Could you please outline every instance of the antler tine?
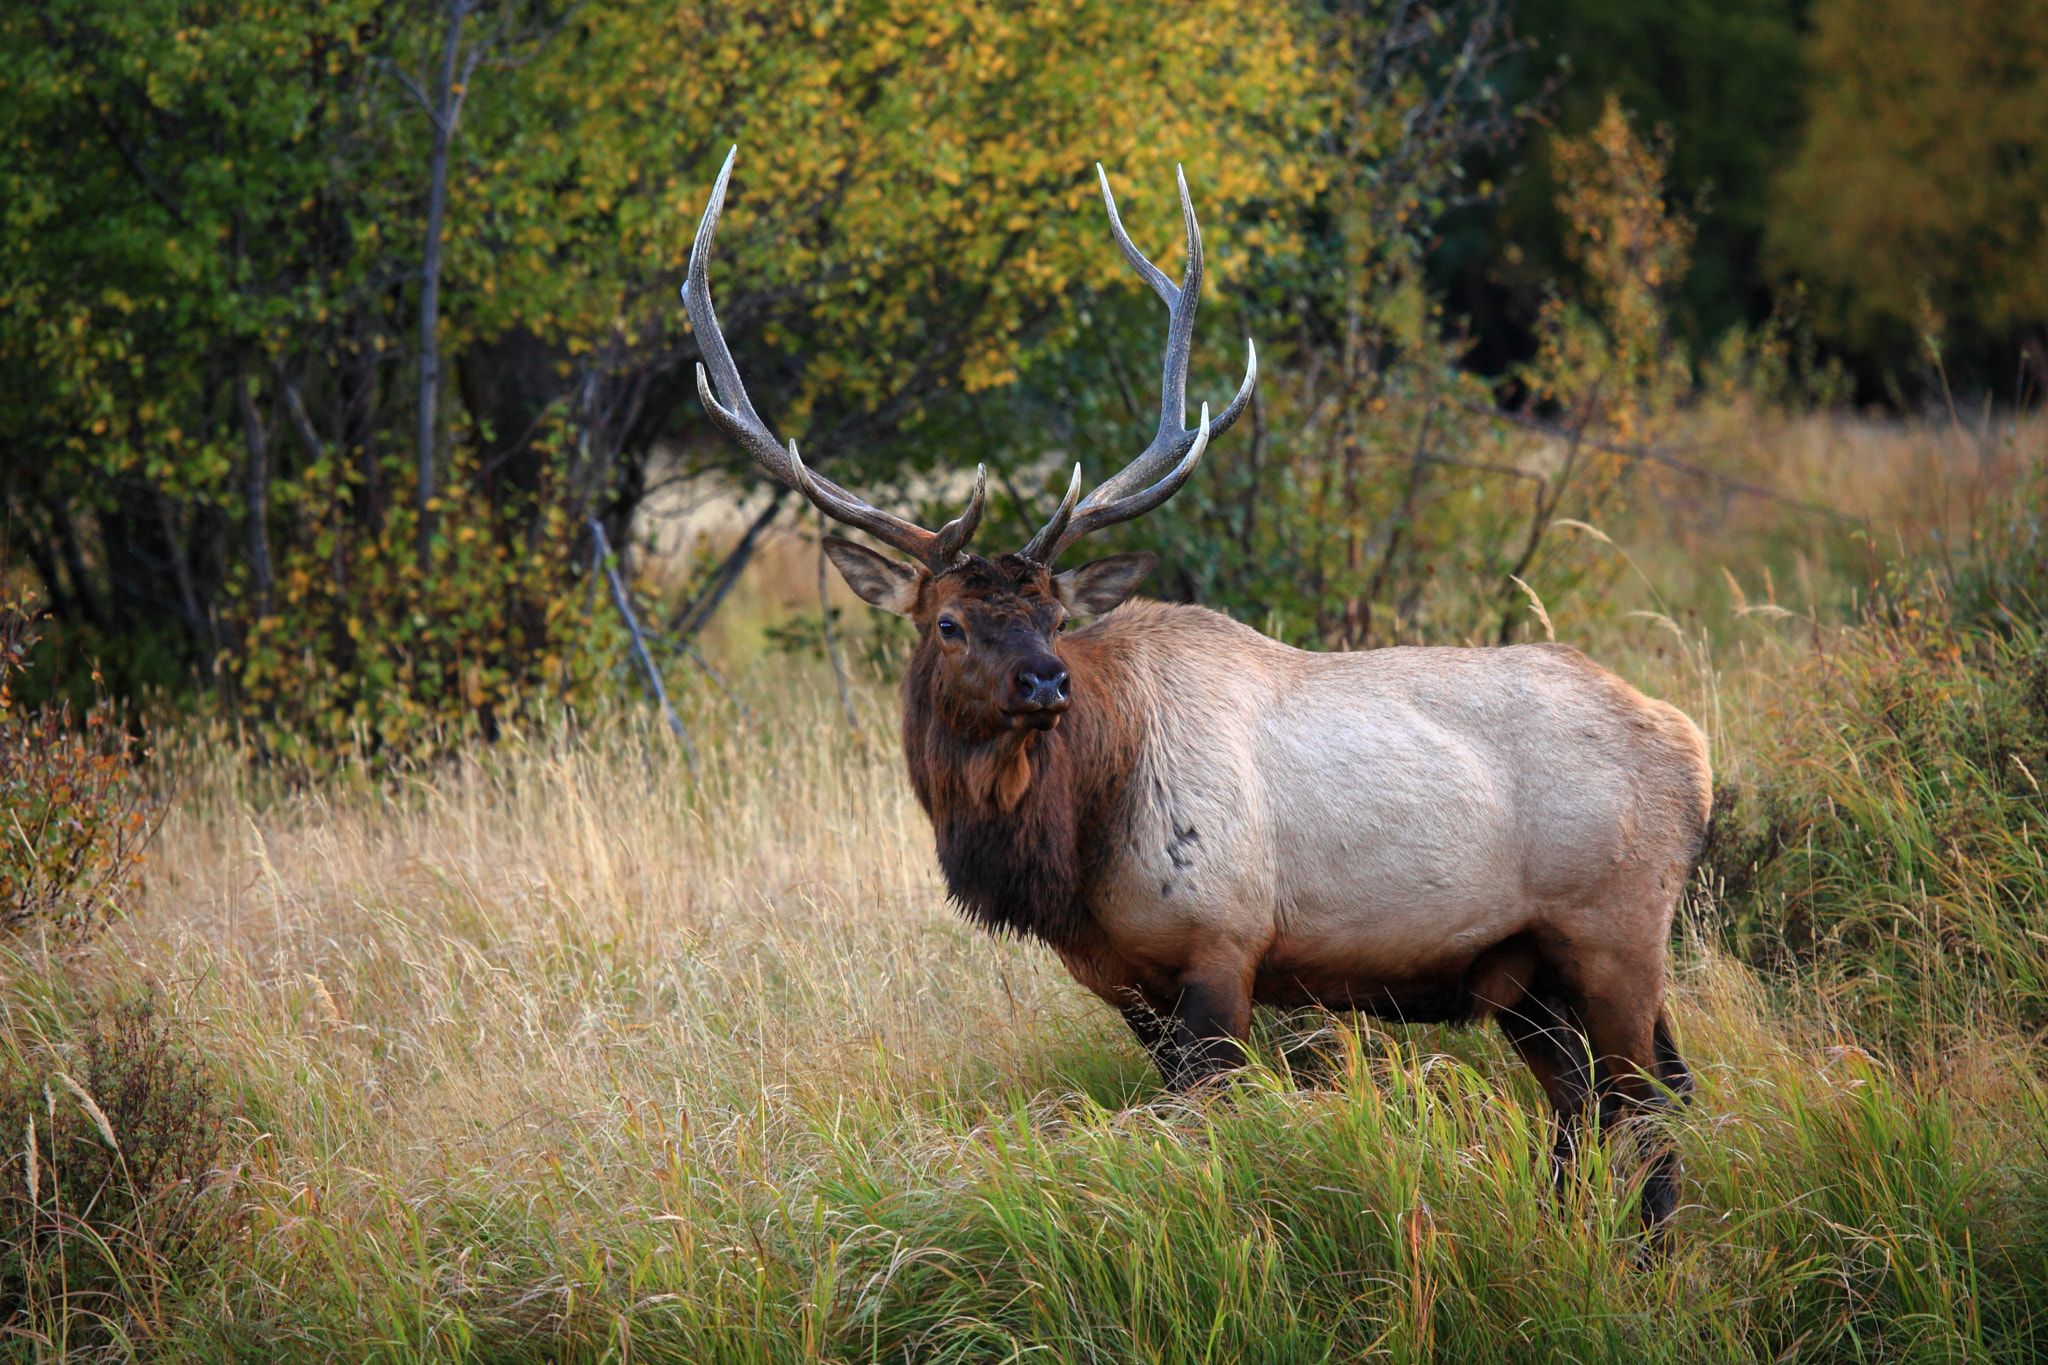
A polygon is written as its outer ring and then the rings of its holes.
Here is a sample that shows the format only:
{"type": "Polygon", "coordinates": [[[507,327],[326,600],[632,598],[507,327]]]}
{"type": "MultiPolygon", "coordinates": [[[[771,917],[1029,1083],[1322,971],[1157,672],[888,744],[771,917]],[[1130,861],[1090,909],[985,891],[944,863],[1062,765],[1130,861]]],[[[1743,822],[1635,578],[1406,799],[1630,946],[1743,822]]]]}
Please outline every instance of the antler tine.
{"type": "Polygon", "coordinates": [[[1075,464],[1068,490],[1054,515],[1019,554],[1023,557],[1044,564],[1050,564],[1057,555],[1056,546],[1060,544],[1079,498],[1082,476],[1080,463],[1075,464]]]}
{"type": "Polygon", "coordinates": [[[804,465],[792,440],[786,450],[754,409],[717,321],[708,281],[708,263],[738,145],[733,146],[723,164],[697,229],[682,297],[696,333],[702,360],[697,367],[697,387],[706,412],[769,476],[803,494],[824,513],[925,562],[935,572],[943,571],[957,558],[978,525],[983,510],[985,473],[978,471],[976,486],[967,510],[936,533],[873,506],[804,465]],[[730,400],[730,407],[719,401],[719,394],[730,400]]]}
{"type": "Polygon", "coordinates": [[[1114,500],[1096,503],[1106,485],[1101,486],[1073,512],[1071,519],[1053,542],[1051,554],[1038,561],[1050,565],[1073,542],[1099,529],[1139,517],[1163,504],[1184,486],[1204,452],[1215,427],[1210,420],[1208,405],[1204,403],[1201,409],[1201,421],[1186,454],[1168,474],[1150,487],[1114,500]]]}
{"type": "MultiPolygon", "coordinates": [[[[1112,233],[1124,255],[1169,306],[1169,331],[1163,361],[1160,418],[1151,444],[1122,471],[1108,479],[1085,499],[1083,507],[1117,498],[1145,486],[1179,463],[1195,440],[1197,432],[1184,429],[1186,377],[1191,356],[1194,321],[1199,305],[1205,265],[1201,233],[1182,169],[1175,169],[1186,240],[1187,265],[1182,284],[1177,288],[1133,245],[1116,211],[1105,172],[1098,163],[1098,172],[1112,224],[1112,233]]],[[[1213,435],[1227,432],[1248,406],[1256,381],[1256,360],[1253,352],[1240,391],[1215,419],[1213,435]]]]}
{"type": "Polygon", "coordinates": [[[1121,221],[1103,165],[1098,161],[1097,166],[1099,182],[1108,214],[1113,238],[1127,260],[1139,274],[1171,308],[1178,303],[1181,291],[1133,243],[1121,221]]]}
{"type": "Polygon", "coordinates": [[[931,558],[941,567],[948,564],[963,551],[978,527],[985,506],[986,474],[985,464],[977,463],[976,481],[967,507],[960,517],[948,522],[935,534],[931,558]]]}
{"type": "Polygon", "coordinates": [[[738,148],[734,144],[723,163],[702,216],[694,240],[682,298],[694,328],[702,360],[698,366],[698,387],[708,413],[766,472],[795,487],[780,444],[754,409],[717,321],[708,283],[708,263],[738,148]],[[730,409],[713,398],[705,373],[707,365],[716,381],[717,390],[732,401],[730,409]]]}
{"type": "Polygon", "coordinates": [[[1257,379],[1256,347],[1247,340],[1247,371],[1238,392],[1212,423],[1205,403],[1200,427],[1183,431],[1187,371],[1191,355],[1194,319],[1200,300],[1204,263],[1199,225],[1182,170],[1175,168],[1186,237],[1187,266],[1180,286],[1175,286],[1132,242],[1121,221],[1105,171],[1098,162],[1097,170],[1114,240],[1132,266],[1169,306],[1168,336],[1163,361],[1160,420],[1152,441],[1133,461],[1075,505],[1073,497],[1078,488],[1078,471],[1066,502],[1023,551],[1024,556],[1049,565],[1072,542],[1091,531],[1144,514],[1162,504],[1184,485],[1211,437],[1228,430],[1248,407],[1257,379]]]}

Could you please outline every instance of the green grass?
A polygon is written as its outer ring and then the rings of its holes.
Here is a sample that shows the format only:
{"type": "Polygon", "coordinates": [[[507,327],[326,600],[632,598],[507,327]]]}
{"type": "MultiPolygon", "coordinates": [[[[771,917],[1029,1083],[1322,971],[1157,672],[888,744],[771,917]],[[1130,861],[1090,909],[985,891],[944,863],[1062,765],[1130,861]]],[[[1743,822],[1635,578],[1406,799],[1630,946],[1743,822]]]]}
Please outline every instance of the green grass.
{"type": "MultiPolygon", "coordinates": [[[[908,1120],[892,1100],[850,1098],[823,1111],[780,1113],[772,1096],[704,1132],[662,1107],[622,1111],[557,1136],[559,1157],[518,1174],[471,1168],[302,1238],[300,1258],[258,1254],[230,1295],[241,1328],[187,1343],[199,1353],[425,1360],[459,1359],[1341,1361],[2035,1360],[2048,1330],[2048,1248],[2041,1240],[2041,1090],[2030,1079],[1992,1108],[1931,1072],[1899,1076],[1855,1058],[1823,1063],[1796,1051],[1713,1066],[1682,1138],[1691,1185],[1674,1256],[1646,1268],[1637,1261],[1626,1166],[1592,1157],[1581,1185],[1553,1195],[1543,1127],[1525,1087],[1490,1045],[1471,1062],[1396,1043],[1369,1059],[1355,1048],[1330,1091],[1297,1091],[1268,1075],[1217,1101],[1111,1110],[1072,1090],[936,1102],[908,1120]]],[[[251,1228],[257,1246],[284,1244],[293,1214],[251,1228]]]]}
{"type": "MultiPolygon", "coordinates": [[[[888,750],[836,736],[828,684],[786,699],[796,727],[775,743],[735,739],[710,760],[747,764],[722,791],[686,792],[680,758],[653,730],[621,720],[423,779],[410,794],[246,805],[203,790],[166,838],[163,901],[92,961],[14,963],[7,998],[36,1018],[26,1060],[51,1067],[95,996],[156,983],[205,1049],[241,1113],[229,1252],[199,1275],[156,1286],[169,1311],[121,1324],[139,1354],[178,1359],[444,1361],[1419,1361],[2032,1360],[2048,1342],[2048,1092],[2032,1045],[1995,1019],[1890,1052],[1847,1045],[1829,977],[1757,974],[1697,929],[1678,950],[1676,1013],[1701,1091],[1676,1128],[1688,1181],[1669,1257],[1642,1260],[1627,1145],[1589,1152],[1574,1180],[1554,1189],[1540,1095],[1491,1031],[1349,1029],[1308,1015],[1261,1026],[1265,1067],[1230,1092],[1191,1103],[1164,1095],[1134,1045],[1036,949],[992,942],[953,922],[920,863],[888,750]],[[1303,1029],[1334,1059],[1320,1086],[1306,1086],[1279,1060],[1303,1029]]],[[[53,1339],[66,1314],[54,1292],[29,1319],[53,1339]]],[[[53,1354],[22,1334],[22,1359],[53,1354]]]]}
{"type": "Polygon", "coordinates": [[[1905,1046],[1975,1032],[1989,1019],[2031,1032],[2048,1025],[2048,859],[2043,846],[2048,797],[2048,643],[2024,621],[2002,633],[1952,623],[1939,596],[1921,592],[1851,632],[1830,632],[1808,659],[1773,686],[1772,726],[1753,759],[1760,773],[1709,850],[1726,942],[1758,965],[1805,972],[1826,982],[1835,1016],[1872,1038],[1905,1046]]]}
{"type": "MultiPolygon", "coordinates": [[[[1672,1130],[1685,1162],[1684,1200],[1666,1256],[1641,1254],[1629,1144],[1593,1150],[1556,1186],[1540,1093],[1491,1031],[1362,1029],[1311,1015],[1260,1021],[1260,1067],[1230,1091],[1191,1101],[1165,1095],[1132,1040],[1043,950],[974,932],[944,902],[925,825],[902,778],[885,687],[860,678],[861,736],[849,734],[828,672],[811,661],[730,651],[751,723],[699,680],[678,687],[699,745],[698,776],[643,709],[584,717],[394,780],[275,785],[224,736],[190,733],[163,746],[180,783],[137,913],[88,953],[55,957],[23,944],[0,966],[7,1061],[75,1142],[100,1141],[55,1077],[108,1002],[153,995],[237,1116],[212,1192],[227,1241],[196,1266],[140,1241],[117,1256],[125,1297],[87,1304],[58,1269],[24,1290],[3,1348],[13,1358],[475,1362],[2030,1361],[2048,1356],[2048,970],[2040,792],[2048,776],[2048,685],[2039,638],[2010,617],[1990,629],[1947,621],[1940,595],[1893,595],[1875,620],[1756,609],[1700,564],[1677,601],[1551,602],[1560,634],[1702,719],[1727,782],[1741,792],[1674,949],[1673,1013],[1700,1089],[1672,1130]]],[[[20,1156],[0,1160],[7,1189],[26,1181],[20,1156]]]]}

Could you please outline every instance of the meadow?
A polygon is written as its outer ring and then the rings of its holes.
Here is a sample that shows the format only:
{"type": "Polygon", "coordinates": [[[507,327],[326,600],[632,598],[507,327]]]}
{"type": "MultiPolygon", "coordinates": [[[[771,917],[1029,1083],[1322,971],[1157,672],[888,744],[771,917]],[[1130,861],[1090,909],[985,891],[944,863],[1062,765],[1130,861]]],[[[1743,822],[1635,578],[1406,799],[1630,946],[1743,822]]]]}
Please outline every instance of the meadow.
{"type": "MultiPolygon", "coordinates": [[[[626,677],[611,708],[549,718],[400,776],[296,782],[253,762],[232,730],[194,726],[159,740],[166,808],[133,913],[81,950],[17,941],[0,984],[15,1110],[128,1160],[150,1145],[92,1078],[148,1088],[108,1045],[144,1001],[159,1053],[181,1057],[221,1124],[220,1159],[184,1195],[180,1240],[148,1216],[42,1234],[73,1247],[5,1263],[19,1358],[455,1361],[2029,1361],[2048,1350],[2048,1085],[2029,990],[2048,973],[2048,899],[2025,689],[2040,643],[1929,621],[1958,593],[1955,569],[2043,462],[2042,422],[1775,422],[1713,414],[1689,433],[1722,485],[1647,470],[1604,526],[1557,530],[1610,567],[1582,595],[1544,604],[1551,630],[1700,721],[1750,846],[1704,870],[1673,945],[1675,1017],[1700,1090],[1676,1126],[1686,1195],[1668,1257],[1639,1254],[1628,1151],[1593,1152],[1554,1190],[1541,1095],[1493,1032],[1263,1018],[1254,1071],[1224,1094],[1169,1097],[1126,1031],[1040,948],[972,930],[949,905],[895,745],[889,641],[849,610],[852,729],[827,665],[768,632],[815,603],[815,552],[791,538],[757,564],[706,646],[745,708],[701,682],[677,698],[695,742],[694,768],[626,677]],[[1904,697],[1966,716],[1951,728],[1893,726],[1893,760],[1854,729],[1904,697]],[[2018,739],[1972,768],[1967,740],[2005,679],[2018,739]],[[1806,820],[1805,862],[1766,842],[1788,811],[1806,820]],[[1784,503],[1729,492],[1727,480],[1768,480],[1784,503]],[[1812,891],[1818,832],[1833,901],[1812,891]],[[1897,590],[1872,613],[1870,564],[1897,590]]],[[[0,1170],[16,1200],[63,1175],[16,1152],[0,1170]]]]}

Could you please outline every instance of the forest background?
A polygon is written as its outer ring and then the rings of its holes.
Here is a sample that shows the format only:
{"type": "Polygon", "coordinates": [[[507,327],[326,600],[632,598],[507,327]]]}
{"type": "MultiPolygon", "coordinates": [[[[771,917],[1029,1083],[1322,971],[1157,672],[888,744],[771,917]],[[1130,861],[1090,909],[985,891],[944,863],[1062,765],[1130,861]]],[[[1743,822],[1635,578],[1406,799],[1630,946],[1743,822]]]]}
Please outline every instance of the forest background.
{"type": "MultiPolygon", "coordinates": [[[[305,763],[346,749],[390,760],[587,690],[621,660],[625,637],[587,610],[593,516],[624,547],[656,485],[713,468],[751,474],[707,428],[691,384],[696,350],[676,293],[693,221],[728,146],[743,147],[716,274],[742,368],[769,420],[842,481],[878,492],[984,459],[1004,491],[1002,536],[1044,511],[1054,452],[1104,478],[1143,429],[1153,305],[1104,244],[1092,163],[1103,161],[1144,241],[1165,231],[1175,163],[1187,166],[1213,263],[1199,368],[1216,380],[1256,338],[1269,375],[1246,439],[1211,459],[1180,520],[1127,533],[1182,567],[1154,591],[1219,605],[1319,646],[1500,635],[1424,581],[1541,577],[1548,521],[1598,505],[1624,471],[1580,468],[1534,492],[1534,528],[1430,526],[1431,513],[1500,482],[1501,413],[1638,450],[1650,419],[1740,380],[1760,401],[1921,407],[1943,394],[2021,403],[2038,387],[2048,300],[2048,14],[2040,4],[1747,0],[1734,4],[1274,3],[1139,10],[1109,3],[725,5],[339,3],[314,7],[144,2],[14,6],[1,21],[0,470],[11,581],[34,592],[44,642],[20,691],[85,700],[93,670],[116,695],[232,714],[305,763]]],[[[680,646],[700,632],[740,564],[728,558],[669,575],[648,610],[680,646]]]]}
{"type": "Polygon", "coordinates": [[[0,9],[0,1360],[2014,1361],[2048,1359],[2048,909],[2048,373],[2048,0],[1446,0],[711,3],[45,0],[0,9]],[[1144,446],[1163,318],[1107,236],[1097,161],[1139,246],[1179,272],[1175,165],[1185,168],[1210,262],[1189,393],[1220,403],[1258,345],[1258,400],[1170,504],[1094,547],[1159,551],[1148,594],[1205,603],[1306,649],[1559,640],[1698,721],[1717,774],[1713,827],[1671,939],[1668,1003],[1700,1089],[1665,1130],[1683,1156],[1684,1203],[1658,1256],[1636,1236],[1631,1145],[1593,1142],[1560,1179],[1538,1088],[1492,1032],[1264,1012],[1248,1072],[1216,1095],[1168,1096],[1130,1037],[1044,950],[960,922],[890,735],[909,631],[830,580],[809,509],[764,484],[703,419],[678,284],[713,175],[740,148],[711,282],[755,403],[810,461],[874,499],[943,518],[977,461],[991,476],[982,547],[1022,543],[1078,463],[1095,484],[1144,446]]]}

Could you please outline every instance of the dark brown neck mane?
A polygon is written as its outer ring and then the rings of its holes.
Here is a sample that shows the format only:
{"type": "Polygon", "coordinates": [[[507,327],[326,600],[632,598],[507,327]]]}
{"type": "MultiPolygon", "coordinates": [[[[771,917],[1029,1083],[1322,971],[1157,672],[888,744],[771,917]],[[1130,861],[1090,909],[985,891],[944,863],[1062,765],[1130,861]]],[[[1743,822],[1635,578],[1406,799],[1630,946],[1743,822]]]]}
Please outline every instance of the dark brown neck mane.
{"type": "Polygon", "coordinates": [[[1073,679],[1074,706],[1051,732],[1008,732],[984,743],[965,743],[936,715],[932,702],[934,660],[923,651],[913,658],[903,683],[905,753],[913,788],[935,827],[938,855],[951,896],[970,918],[993,931],[1033,935],[1056,947],[1073,943],[1090,928],[1086,896],[1104,869],[1126,782],[1139,748],[1139,719],[1127,702],[1126,674],[1112,638],[1100,623],[1061,638],[1058,650],[1073,679]]]}

